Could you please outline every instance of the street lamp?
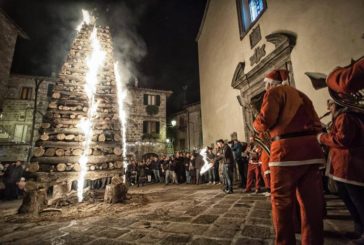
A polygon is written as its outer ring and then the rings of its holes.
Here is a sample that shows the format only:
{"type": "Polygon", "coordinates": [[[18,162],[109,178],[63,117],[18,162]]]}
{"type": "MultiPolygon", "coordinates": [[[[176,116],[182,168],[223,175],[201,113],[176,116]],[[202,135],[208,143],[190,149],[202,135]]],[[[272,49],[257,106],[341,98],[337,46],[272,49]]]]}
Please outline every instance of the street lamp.
{"type": "Polygon", "coordinates": [[[170,139],[168,137],[166,140],[166,143],[170,143],[170,139]]]}
{"type": "Polygon", "coordinates": [[[175,127],[177,123],[176,120],[172,120],[171,123],[172,127],[175,127]]]}

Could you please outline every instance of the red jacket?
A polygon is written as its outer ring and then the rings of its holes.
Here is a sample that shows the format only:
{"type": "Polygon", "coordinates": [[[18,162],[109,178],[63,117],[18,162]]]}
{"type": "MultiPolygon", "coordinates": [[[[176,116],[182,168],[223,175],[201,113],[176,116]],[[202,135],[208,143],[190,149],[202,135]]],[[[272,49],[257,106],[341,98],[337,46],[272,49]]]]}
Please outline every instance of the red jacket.
{"type": "MultiPolygon", "coordinates": [[[[312,103],[306,95],[292,87],[284,85],[270,89],[265,94],[260,112],[253,124],[254,128],[260,132],[269,130],[271,137],[296,132],[320,132],[321,128],[321,124],[317,115],[313,107],[312,103]]],[[[295,137],[281,140],[273,141],[270,150],[271,152],[269,166],[291,166],[311,164],[324,164],[325,162],[323,154],[314,134],[309,136],[295,137]]]]}
{"type": "Polygon", "coordinates": [[[328,76],[326,81],[329,88],[330,88],[337,92],[346,93],[355,92],[359,90],[364,88],[364,56],[362,58],[346,67],[339,67],[333,70],[328,76]]]}
{"type": "Polygon", "coordinates": [[[330,149],[327,171],[327,175],[338,181],[356,185],[364,186],[364,115],[347,112],[342,112],[334,120],[330,133],[320,135],[319,140],[321,143],[327,145],[330,149]]]}

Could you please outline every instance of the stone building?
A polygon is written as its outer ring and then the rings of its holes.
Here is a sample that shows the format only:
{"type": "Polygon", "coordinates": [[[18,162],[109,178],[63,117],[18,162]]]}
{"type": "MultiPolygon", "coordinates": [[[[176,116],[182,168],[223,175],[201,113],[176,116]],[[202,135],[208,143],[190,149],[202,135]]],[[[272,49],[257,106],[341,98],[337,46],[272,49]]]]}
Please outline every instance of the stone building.
{"type": "Polygon", "coordinates": [[[7,84],[10,73],[11,66],[13,59],[14,52],[17,39],[18,35],[19,37],[28,39],[27,34],[10,19],[2,9],[0,9],[0,52],[1,56],[0,69],[0,110],[2,109],[2,105],[4,97],[5,97],[7,84]]]}
{"type": "Polygon", "coordinates": [[[175,133],[174,146],[177,151],[191,151],[195,149],[200,149],[202,146],[202,133],[201,114],[201,110],[200,103],[193,103],[195,104],[188,105],[181,111],[175,114],[171,117],[176,123],[175,127],[176,127],[175,133]]]}
{"type": "Polygon", "coordinates": [[[249,108],[249,104],[260,104],[264,90],[263,78],[266,73],[275,68],[284,68],[290,71],[290,83],[310,97],[319,115],[326,113],[326,100],[330,97],[325,89],[315,90],[305,72],[316,72],[327,73],[337,66],[347,65],[352,58],[357,59],[364,55],[363,25],[364,21],[364,2],[360,0],[343,1],[341,0],[305,1],[263,0],[208,0],[204,16],[197,38],[199,57],[199,64],[203,134],[204,144],[209,144],[217,138],[227,138],[233,132],[237,132],[238,138],[244,140],[249,134],[248,126],[252,119],[252,112],[249,108]]]}
{"type": "Polygon", "coordinates": [[[37,93],[37,111],[35,119],[33,143],[38,137],[38,132],[39,126],[42,121],[42,117],[45,113],[47,108],[49,99],[55,83],[56,78],[46,77],[40,77],[12,74],[7,80],[6,94],[4,97],[2,115],[0,119],[0,161],[13,161],[17,159],[24,160],[24,162],[27,158],[33,124],[34,106],[36,95],[37,93]],[[36,93],[36,85],[38,81],[39,87],[36,93]]]}
{"type": "Polygon", "coordinates": [[[166,154],[166,129],[167,125],[166,120],[166,112],[167,98],[173,93],[170,91],[158,90],[138,87],[134,86],[130,86],[128,89],[129,96],[131,100],[131,103],[129,107],[127,131],[127,151],[130,156],[140,159],[145,155],[152,154],[166,154]]]}

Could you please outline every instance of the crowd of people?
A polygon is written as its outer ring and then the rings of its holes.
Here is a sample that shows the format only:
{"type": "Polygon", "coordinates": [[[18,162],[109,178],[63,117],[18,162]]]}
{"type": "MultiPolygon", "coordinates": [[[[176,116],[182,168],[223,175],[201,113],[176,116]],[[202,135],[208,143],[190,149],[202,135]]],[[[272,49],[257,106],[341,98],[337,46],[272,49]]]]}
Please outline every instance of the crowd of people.
{"type": "Polygon", "coordinates": [[[263,180],[264,173],[262,171],[260,158],[261,154],[261,149],[251,138],[249,143],[241,142],[236,139],[228,142],[221,140],[217,141],[215,147],[207,147],[203,153],[199,151],[185,152],[177,152],[171,156],[152,156],[140,161],[131,160],[127,167],[126,174],[127,180],[130,185],[142,186],[149,183],[180,184],[198,184],[224,185],[223,190],[228,194],[233,193],[233,186],[234,180],[243,190],[243,192],[253,192],[258,193],[265,190],[267,195],[269,195],[269,188],[263,180]],[[207,163],[206,171],[202,170],[207,163]]]}
{"type": "MultiPolygon", "coordinates": [[[[265,189],[265,195],[270,196],[272,208],[272,218],[275,231],[275,244],[295,244],[295,220],[301,220],[301,244],[323,245],[323,223],[324,211],[323,170],[326,166],[326,175],[336,182],[338,192],[348,209],[355,223],[355,233],[358,239],[352,244],[364,244],[364,116],[363,112],[332,100],[329,101],[329,108],[332,113],[332,123],[325,132],[309,97],[288,84],[288,70],[273,70],[264,79],[266,91],[260,110],[253,123],[254,130],[261,139],[268,135],[269,151],[253,137],[247,143],[235,139],[229,142],[217,140],[214,147],[207,147],[205,151],[179,152],[172,156],[155,156],[139,161],[131,160],[126,170],[126,180],[131,185],[143,186],[148,183],[181,184],[222,184],[225,194],[233,193],[234,182],[238,181],[239,185],[246,193],[254,191],[258,193],[265,189]],[[322,148],[322,144],[329,148],[329,153],[326,159],[322,148]],[[300,214],[299,218],[295,217],[298,209],[300,214]]],[[[340,67],[331,72],[326,81],[329,88],[342,95],[364,89],[364,57],[346,67],[340,67]]],[[[23,172],[21,162],[17,161],[3,169],[5,184],[5,198],[17,198],[20,189],[23,172]]]]}

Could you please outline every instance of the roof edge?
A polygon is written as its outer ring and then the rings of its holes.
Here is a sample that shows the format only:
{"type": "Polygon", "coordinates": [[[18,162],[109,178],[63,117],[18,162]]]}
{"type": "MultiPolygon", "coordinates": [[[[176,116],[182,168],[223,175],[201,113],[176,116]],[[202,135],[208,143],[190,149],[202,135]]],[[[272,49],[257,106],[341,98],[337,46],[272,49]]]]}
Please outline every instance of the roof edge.
{"type": "Polygon", "coordinates": [[[199,39],[203,29],[205,22],[205,21],[207,14],[209,6],[211,0],[207,0],[203,16],[199,29],[199,30],[195,39],[195,40],[197,43],[199,39]]]}
{"type": "Polygon", "coordinates": [[[8,14],[2,9],[0,7],[0,14],[4,15],[7,20],[8,20],[9,24],[13,26],[17,31],[18,35],[25,39],[29,40],[30,39],[27,33],[15,23],[15,21],[10,18],[8,14]]]}

